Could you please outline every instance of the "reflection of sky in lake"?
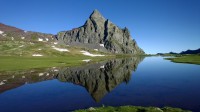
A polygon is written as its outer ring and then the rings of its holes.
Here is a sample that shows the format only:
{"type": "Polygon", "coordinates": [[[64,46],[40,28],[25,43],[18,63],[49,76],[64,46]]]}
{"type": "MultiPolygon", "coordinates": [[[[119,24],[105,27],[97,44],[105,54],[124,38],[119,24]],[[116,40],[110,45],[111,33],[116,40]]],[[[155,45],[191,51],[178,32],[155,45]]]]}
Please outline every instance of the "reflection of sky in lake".
{"type": "Polygon", "coordinates": [[[178,107],[192,110],[196,111],[200,111],[200,76],[199,65],[183,64],[173,63],[169,61],[164,60],[160,57],[147,57],[140,63],[135,72],[132,72],[131,78],[127,84],[124,82],[115,87],[111,92],[106,94],[98,103],[94,101],[88,92],[84,87],[77,85],[71,83],[61,82],[55,79],[53,80],[24,85],[15,89],[9,90],[5,92],[0,94],[0,111],[2,112],[25,111],[23,112],[30,111],[28,112],[35,111],[39,112],[46,111],[50,112],[59,111],[70,111],[75,109],[86,108],[93,106],[109,105],[113,106],[126,105],[155,106],[160,106],[158,107],[167,106],[178,107]]]}

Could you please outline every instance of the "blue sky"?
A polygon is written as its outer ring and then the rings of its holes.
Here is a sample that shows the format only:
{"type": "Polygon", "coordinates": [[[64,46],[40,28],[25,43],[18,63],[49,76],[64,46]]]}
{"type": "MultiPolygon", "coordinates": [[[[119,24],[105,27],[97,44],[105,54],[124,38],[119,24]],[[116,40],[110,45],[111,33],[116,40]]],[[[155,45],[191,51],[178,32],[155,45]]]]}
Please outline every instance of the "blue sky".
{"type": "Polygon", "coordinates": [[[99,10],[104,17],[109,19],[118,26],[122,28],[127,27],[130,31],[132,36],[137,42],[140,47],[147,53],[170,52],[170,51],[179,52],[183,50],[200,48],[200,0],[0,0],[0,12],[0,22],[9,25],[17,27],[25,30],[56,34],[57,32],[65,30],[69,30],[83,25],[86,20],[92,12],[95,9],[99,10]]]}

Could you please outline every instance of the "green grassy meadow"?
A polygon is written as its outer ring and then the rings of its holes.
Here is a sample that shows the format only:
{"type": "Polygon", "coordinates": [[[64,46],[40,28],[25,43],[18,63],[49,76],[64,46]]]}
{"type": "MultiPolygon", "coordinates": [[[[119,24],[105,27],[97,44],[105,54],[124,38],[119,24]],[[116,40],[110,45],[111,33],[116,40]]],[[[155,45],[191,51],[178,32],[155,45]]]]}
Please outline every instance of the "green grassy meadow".
{"type": "Polygon", "coordinates": [[[162,108],[153,107],[149,107],[133,106],[125,106],[113,107],[110,106],[106,107],[92,108],[80,110],[76,110],[75,112],[190,112],[192,111],[184,110],[177,108],[166,107],[162,108]]]}
{"type": "Polygon", "coordinates": [[[170,58],[166,58],[164,59],[171,60],[173,62],[178,63],[182,63],[195,64],[200,65],[200,55],[183,55],[185,56],[181,56],[170,58]]]}
{"type": "Polygon", "coordinates": [[[104,54],[107,56],[99,57],[92,57],[83,55],[80,51],[83,50],[89,51],[90,53],[103,54],[100,52],[90,51],[86,49],[81,48],[69,47],[62,45],[55,45],[52,43],[47,43],[35,41],[0,41],[0,72],[3,71],[13,71],[24,70],[40,68],[57,67],[64,66],[68,67],[69,66],[75,66],[83,64],[86,64],[86,62],[81,61],[87,59],[91,59],[90,63],[111,58],[112,56],[108,54],[104,54]],[[53,50],[53,46],[58,48],[67,49],[71,52],[61,52],[54,49],[53,50]],[[40,54],[44,56],[31,56],[34,54],[40,54]]]}
{"type": "Polygon", "coordinates": [[[65,67],[73,66],[77,66],[83,64],[87,64],[81,60],[90,59],[91,59],[91,61],[90,63],[99,61],[111,58],[112,57],[95,57],[81,56],[67,55],[69,56],[61,57],[23,57],[5,56],[0,56],[0,71],[12,71],[23,70],[32,69],[41,68],[56,67],[67,66],[65,67]]]}

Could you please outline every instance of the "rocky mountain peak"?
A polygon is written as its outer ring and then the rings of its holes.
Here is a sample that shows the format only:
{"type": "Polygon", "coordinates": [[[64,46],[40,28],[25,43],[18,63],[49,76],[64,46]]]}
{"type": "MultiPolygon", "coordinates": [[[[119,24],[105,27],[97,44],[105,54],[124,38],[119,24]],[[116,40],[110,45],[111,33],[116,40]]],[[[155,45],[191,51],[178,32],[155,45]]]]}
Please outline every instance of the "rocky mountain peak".
{"type": "Polygon", "coordinates": [[[99,26],[105,25],[104,24],[106,20],[101,14],[98,10],[95,9],[92,13],[89,18],[86,22],[87,23],[89,21],[93,22],[91,23],[96,25],[99,26]]]}
{"type": "Polygon", "coordinates": [[[117,53],[124,54],[122,53],[133,54],[144,54],[143,50],[138,47],[136,41],[133,40],[128,29],[129,28],[122,29],[118,27],[118,26],[114,24],[109,20],[104,18],[98,10],[94,10],[87,21],[86,21],[84,25],[80,27],[72,29],[71,31],[61,32],[58,33],[57,37],[59,41],[68,45],[75,46],[79,45],[82,47],[86,47],[90,49],[97,49],[98,51],[107,52],[117,53]]]}
{"type": "Polygon", "coordinates": [[[105,21],[105,19],[100,12],[96,9],[95,9],[90,16],[90,19],[95,19],[99,18],[100,19],[104,19],[105,21]]]}

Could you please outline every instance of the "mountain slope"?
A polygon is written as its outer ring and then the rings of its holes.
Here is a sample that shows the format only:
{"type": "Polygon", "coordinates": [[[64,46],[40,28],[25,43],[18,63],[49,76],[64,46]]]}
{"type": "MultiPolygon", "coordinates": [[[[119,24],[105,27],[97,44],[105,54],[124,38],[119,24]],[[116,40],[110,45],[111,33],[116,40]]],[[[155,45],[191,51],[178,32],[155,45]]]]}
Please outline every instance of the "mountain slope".
{"type": "Polygon", "coordinates": [[[55,39],[54,35],[50,34],[48,34],[37,32],[27,31],[14,27],[0,23],[0,40],[11,40],[15,41],[13,40],[29,41],[35,41],[40,39],[42,41],[51,42],[55,41],[55,39]]]}
{"type": "Polygon", "coordinates": [[[125,53],[130,54],[128,53],[135,54],[144,54],[144,51],[138,47],[138,46],[135,40],[132,40],[132,38],[128,29],[127,28],[121,29],[110,21],[111,20],[106,19],[96,10],[95,9],[83,26],[76,28],[73,29],[69,31],[63,31],[58,33],[57,36],[59,43],[62,43],[73,46],[77,46],[86,47],[91,49],[95,49],[99,51],[117,53],[121,53],[119,54],[125,53]]]}

